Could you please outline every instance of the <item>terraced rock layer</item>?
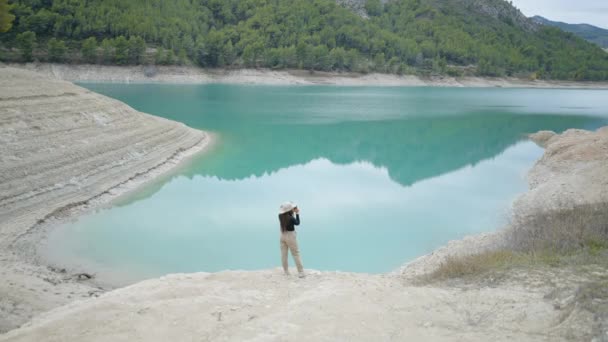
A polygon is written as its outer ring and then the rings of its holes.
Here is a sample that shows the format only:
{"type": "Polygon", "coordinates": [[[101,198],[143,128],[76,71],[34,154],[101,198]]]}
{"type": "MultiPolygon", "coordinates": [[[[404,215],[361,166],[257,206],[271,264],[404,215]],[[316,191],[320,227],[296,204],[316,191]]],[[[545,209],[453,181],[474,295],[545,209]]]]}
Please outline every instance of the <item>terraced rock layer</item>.
{"type": "Polygon", "coordinates": [[[120,102],[94,93],[68,82],[48,78],[29,71],[0,66],[0,262],[0,332],[13,327],[37,312],[56,305],[40,305],[37,299],[27,300],[33,296],[64,296],[65,292],[57,289],[57,284],[38,285],[39,279],[51,277],[39,276],[35,266],[22,263],[13,243],[38,223],[69,209],[86,203],[112,191],[118,186],[171,167],[183,156],[201,149],[209,140],[207,134],[178,123],[139,112],[120,102]]]}

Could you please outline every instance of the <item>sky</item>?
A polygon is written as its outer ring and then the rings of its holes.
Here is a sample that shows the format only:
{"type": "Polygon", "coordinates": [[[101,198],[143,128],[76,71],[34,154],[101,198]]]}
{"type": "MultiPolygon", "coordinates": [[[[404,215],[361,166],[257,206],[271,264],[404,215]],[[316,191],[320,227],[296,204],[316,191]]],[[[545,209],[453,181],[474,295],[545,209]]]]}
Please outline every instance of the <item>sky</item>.
{"type": "Polygon", "coordinates": [[[513,4],[521,10],[527,17],[539,15],[554,21],[561,21],[574,24],[585,23],[608,29],[608,0],[512,0],[513,4]]]}

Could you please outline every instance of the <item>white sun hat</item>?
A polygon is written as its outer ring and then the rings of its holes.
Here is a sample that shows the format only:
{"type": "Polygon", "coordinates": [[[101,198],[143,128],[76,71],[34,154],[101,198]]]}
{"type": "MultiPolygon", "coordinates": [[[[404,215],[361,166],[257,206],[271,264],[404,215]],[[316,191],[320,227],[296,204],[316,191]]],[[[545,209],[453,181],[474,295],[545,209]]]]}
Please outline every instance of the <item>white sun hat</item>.
{"type": "Polygon", "coordinates": [[[286,202],[280,205],[279,214],[282,214],[290,211],[297,207],[297,204],[296,204],[292,202],[286,202]]]}

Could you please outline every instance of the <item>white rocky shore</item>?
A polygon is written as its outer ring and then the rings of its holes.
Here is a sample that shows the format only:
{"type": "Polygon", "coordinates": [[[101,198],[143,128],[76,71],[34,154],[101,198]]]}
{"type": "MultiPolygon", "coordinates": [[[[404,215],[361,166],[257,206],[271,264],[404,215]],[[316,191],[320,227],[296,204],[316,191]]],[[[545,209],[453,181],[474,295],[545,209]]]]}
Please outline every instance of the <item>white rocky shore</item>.
{"type": "Polygon", "coordinates": [[[561,313],[553,307],[552,302],[542,298],[549,288],[531,289],[515,283],[494,287],[486,286],[470,289],[443,287],[416,287],[403,282],[399,277],[349,273],[311,272],[305,279],[285,278],[278,269],[269,271],[177,274],[143,282],[106,293],[98,298],[78,301],[39,316],[23,327],[0,336],[1,341],[362,341],[565,341],[564,330],[558,323],[561,313]]]}
{"type": "Polygon", "coordinates": [[[411,75],[396,75],[372,73],[368,74],[325,72],[312,72],[300,70],[238,69],[234,70],[220,69],[205,69],[189,66],[116,66],[92,65],[35,64],[16,64],[11,66],[38,72],[56,78],[74,82],[87,82],[155,83],[194,84],[219,83],[234,84],[277,85],[331,85],[354,86],[404,86],[421,87],[425,86],[442,87],[498,87],[511,88],[515,87],[536,88],[583,88],[608,89],[608,82],[583,82],[531,80],[509,77],[499,78],[461,77],[457,78],[440,76],[424,78],[411,75]]]}
{"type": "MultiPolygon", "coordinates": [[[[10,154],[2,150],[2,169],[16,169],[5,160],[26,163],[39,170],[8,179],[1,178],[0,271],[5,282],[0,282],[0,327],[13,328],[36,313],[33,319],[19,328],[0,336],[0,341],[301,341],[369,340],[458,341],[587,341],[593,317],[578,309],[564,311],[575,291],[578,275],[559,269],[540,272],[513,273],[508,279],[487,279],[481,283],[458,285],[443,283],[421,286],[411,282],[414,276],[432,271],[448,256],[475,253],[501,243],[501,233],[486,234],[457,241],[390,274],[380,275],[310,271],[305,279],[283,276],[279,270],[245,271],[168,275],[97,295],[92,285],[71,280],[69,275],[45,269],[11,249],[14,242],[37,221],[30,213],[52,214],[57,195],[48,197],[53,205],[35,202],[47,194],[36,189],[49,188],[52,195],[56,184],[72,184],[70,180],[83,172],[70,170],[89,164],[81,159],[110,153],[105,162],[121,160],[114,150],[87,155],[85,149],[64,153],[50,150],[32,158],[35,144],[22,137],[23,146],[29,146],[22,155],[16,144],[10,154]],[[32,194],[11,202],[5,193],[15,196],[26,191],[32,194]],[[54,157],[48,162],[39,162],[48,153],[54,157]],[[63,167],[61,174],[53,177],[53,170],[63,167]],[[36,178],[37,173],[49,173],[48,177],[36,178]],[[68,159],[52,163],[63,156],[68,159]]],[[[43,132],[50,135],[45,147],[76,149],[75,139],[67,139],[70,143],[54,143],[64,138],[57,128],[77,120],[61,121],[60,109],[68,116],[76,116],[71,108],[79,108],[83,128],[91,135],[121,120],[115,116],[101,121],[94,119],[106,112],[137,116],[136,122],[156,121],[166,130],[182,130],[182,141],[185,146],[199,146],[208,140],[201,132],[190,130],[181,125],[135,112],[124,105],[67,83],[45,79],[30,73],[4,68],[0,73],[12,76],[11,84],[20,84],[27,90],[12,96],[4,96],[7,82],[2,78],[0,108],[0,137],[18,142],[20,131],[44,140],[43,132]],[[43,110],[57,114],[50,120],[57,124],[37,134],[37,124],[28,124],[29,112],[38,113],[43,110]],[[29,110],[18,103],[55,100],[29,110]],[[45,91],[28,91],[34,82],[45,91]],[[81,100],[70,103],[71,96],[80,96],[81,100]]],[[[544,132],[531,137],[548,149],[530,173],[530,191],[515,203],[518,208],[534,208],[539,202],[550,199],[557,205],[576,199],[577,204],[604,200],[608,185],[608,127],[596,132],[571,130],[560,135],[544,132]]],[[[77,178],[66,198],[77,198],[77,203],[104,189],[77,178]]],[[[141,139],[148,149],[161,144],[170,158],[169,141],[148,143],[148,139],[141,139]]],[[[103,132],[107,139],[127,129],[103,132]]],[[[608,276],[608,268],[593,270],[599,276],[608,276]]],[[[132,171],[137,161],[119,166],[132,171]]],[[[128,145],[122,152],[131,151],[136,145],[128,145]]],[[[170,139],[177,150],[178,141],[170,139]]],[[[167,158],[157,157],[156,164],[167,158]]]]}
{"type": "Polygon", "coordinates": [[[100,291],[96,287],[69,280],[76,275],[58,273],[28,260],[16,244],[20,238],[34,232],[40,224],[75,210],[90,208],[105,202],[119,194],[174,167],[181,159],[203,149],[210,140],[208,134],[165,119],[138,112],[118,101],[99,95],[67,82],[49,78],[29,71],[0,66],[0,279],[0,332],[16,327],[36,314],[66,303],[76,298],[88,297],[100,291]]]}

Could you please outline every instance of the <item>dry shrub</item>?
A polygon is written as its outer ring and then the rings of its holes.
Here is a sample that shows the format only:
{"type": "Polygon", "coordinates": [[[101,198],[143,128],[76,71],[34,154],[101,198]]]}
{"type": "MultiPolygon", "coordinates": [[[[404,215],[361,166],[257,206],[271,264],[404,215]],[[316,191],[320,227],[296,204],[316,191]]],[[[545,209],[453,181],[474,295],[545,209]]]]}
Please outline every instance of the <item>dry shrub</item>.
{"type": "Polygon", "coordinates": [[[608,260],[608,203],[575,206],[565,209],[540,211],[527,216],[517,215],[506,234],[506,243],[504,247],[498,250],[489,250],[478,254],[462,256],[450,256],[433,272],[418,280],[423,283],[454,278],[468,277],[517,266],[527,267],[538,264],[549,265],[569,264],[577,261],[585,263],[608,260]]]}
{"type": "Polygon", "coordinates": [[[515,215],[514,221],[508,231],[507,236],[507,248],[515,251],[529,253],[543,253],[547,251],[562,254],[575,252],[587,248],[591,249],[608,247],[608,203],[579,205],[564,209],[538,211],[529,215],[515,215]]]}
{"type": "Polygon", "coordinates": [[[458,278],[480,274],[506,266],[513,264],[515,260],[522,258],[518,254],[507,250],[499,250],[497,251],[488,251],[478,254],[462,256],[450,256],[434,271],[426,276],[424,280],[428,281],[449,279],[454,278],[458,278]]]}

